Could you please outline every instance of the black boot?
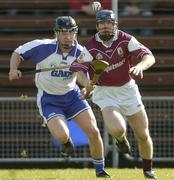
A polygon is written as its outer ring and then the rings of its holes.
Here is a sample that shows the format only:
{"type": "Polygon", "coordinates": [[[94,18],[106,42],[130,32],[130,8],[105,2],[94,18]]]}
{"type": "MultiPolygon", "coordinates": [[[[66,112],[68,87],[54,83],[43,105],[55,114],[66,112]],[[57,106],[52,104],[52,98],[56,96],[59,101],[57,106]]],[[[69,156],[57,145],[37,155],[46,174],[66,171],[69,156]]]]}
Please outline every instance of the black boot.
{"type": "Polygon", "coordinates": [[[120,151],[121,152],[126,154],[126,153],[130,154],[131,152],[131,148],[129,142],[126,137],[125,135],[124,137],[118,140],[119,139],[115,139],[115,143],[120,151]]]}
{"type": "Polygon", "coordinates": [[[66,144],[62,144],[61,150],[61,154],[66,157],[68,157],[72,155],[75,151],[74,144],[73,145],[71,138],[66,144]]]}
{"type": "Polygon", "coordinates": [[[103,171],[100,172],[96,174],[96,177],[99,178],[111,178],[111,177],[107,172],[103,170],[103,171]]]}

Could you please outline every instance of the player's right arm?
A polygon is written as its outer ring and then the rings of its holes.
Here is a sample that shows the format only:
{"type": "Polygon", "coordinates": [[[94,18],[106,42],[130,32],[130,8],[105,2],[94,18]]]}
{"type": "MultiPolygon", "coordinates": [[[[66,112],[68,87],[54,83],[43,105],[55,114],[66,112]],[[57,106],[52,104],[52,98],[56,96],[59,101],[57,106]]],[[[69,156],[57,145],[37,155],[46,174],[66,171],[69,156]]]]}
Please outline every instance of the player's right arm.
{"type": "Polygon", "coordinates": [[[21,72],[18,68],[21,62],[21,61],[25,60],[34,59],[38,59],[37,56],[38,56],[42,53],[38,53],[36,52],[38,48],[37,47],[41,45],[43,41],[41,40],[35,40],[28,42],[20,46],[16,49],[15,50],[12,54],[10,61],[10,65],[9,80],[21,79],[20,78],[22,77],[22,73],[21,72]]]}
{"type": "Polygon", "coordinates": [[[21,72],[18,68],[21,62],[21,58],[19,54],[15,52],[13,52],[10,60],[10,67],[9,76],[9,80],[20,79],[22,77],[22,73],[21,72]]]}

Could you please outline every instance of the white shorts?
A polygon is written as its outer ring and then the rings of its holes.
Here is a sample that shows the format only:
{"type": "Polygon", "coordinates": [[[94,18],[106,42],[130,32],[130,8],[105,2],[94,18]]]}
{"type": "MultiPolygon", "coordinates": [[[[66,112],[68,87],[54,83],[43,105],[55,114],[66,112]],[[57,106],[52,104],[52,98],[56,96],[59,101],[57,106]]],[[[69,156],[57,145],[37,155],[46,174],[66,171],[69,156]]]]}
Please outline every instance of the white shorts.
{"type": "Polygon", "coordinates": [[[129,116],[134,114],[144,109],[144,107],[143,103],[141,99],[141,96],[139,92],[138,86],[136,85],[134,80],[131,80],[131,81],[120,87],[114,87],[100,86],[96,86],[96,88],[94,90],[92,98],[93,103],[97,104],[101,109],[102,110],[107,107],[115,107],[124,115],[129,116]]]}

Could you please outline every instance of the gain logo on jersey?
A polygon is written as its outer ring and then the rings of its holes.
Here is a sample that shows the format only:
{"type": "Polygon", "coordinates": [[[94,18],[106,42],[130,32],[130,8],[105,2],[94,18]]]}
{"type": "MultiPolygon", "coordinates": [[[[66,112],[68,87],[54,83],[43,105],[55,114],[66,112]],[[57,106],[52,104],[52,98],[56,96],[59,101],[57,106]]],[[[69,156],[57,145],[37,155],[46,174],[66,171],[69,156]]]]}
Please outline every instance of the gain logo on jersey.
{"type": "Polygon", "coordinates": [[[51,76],[56,77],[60,77],[67,78],[71,76],[72,76],[73,73],[69,71],[58,70],[54,70],[51,72],[51,76]]]}
{"type": "Polygon", "coordinates": [[[96,59],[99,59],[97,60],[103,59],[103,58],[102,54],[98,52],[96,55],[96,59]]]}
{"type": "Polygon", "coordinates": [[[117,50],[118,55],[121,57],[123,57],[124,53],[123,54],[123,49],[120,47],[118,47],[117,50]]]}

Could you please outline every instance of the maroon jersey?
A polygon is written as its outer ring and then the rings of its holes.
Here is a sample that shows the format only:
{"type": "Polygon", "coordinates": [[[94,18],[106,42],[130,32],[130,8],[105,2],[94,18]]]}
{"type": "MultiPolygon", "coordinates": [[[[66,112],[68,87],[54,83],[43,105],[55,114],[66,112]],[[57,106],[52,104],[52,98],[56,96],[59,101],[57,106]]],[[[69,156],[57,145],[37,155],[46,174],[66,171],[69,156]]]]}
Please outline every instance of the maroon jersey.
{"type": "MultiPolygon", "coordinates": [[[[91,60],[99,59],[107,61],[109,63],[109,67],[106,68],[105,72],[103,72],[98,82],[97,81],[97,85],[102,86],[121,86],[130,81],[131,77],[129,73],[129,70],[132,65],[132,60],[135,59],[141,59],[144,55],[148,54],[152,54],[150,50],[137,41],[134,37],[122,31],[118,30],[113,40],[113,42],[111,46],[110,47],[106,47],[99,38],[97,34],[88,41],[85,46],[86,49],[89,54],[85,56],[87,57],[92,56],[91,60]]],[[[92,72],[93,71],[89,70],[90,77],[93,77],[92,72]]]]}

